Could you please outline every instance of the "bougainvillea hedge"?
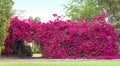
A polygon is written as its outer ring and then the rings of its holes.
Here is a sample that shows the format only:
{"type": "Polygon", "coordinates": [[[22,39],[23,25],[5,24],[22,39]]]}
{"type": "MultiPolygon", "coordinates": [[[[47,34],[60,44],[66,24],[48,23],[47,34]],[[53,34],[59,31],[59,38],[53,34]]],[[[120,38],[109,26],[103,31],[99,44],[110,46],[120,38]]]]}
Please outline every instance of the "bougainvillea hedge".
{"type": "Polygon", "coordinates": [[[72,22],[69,20],[65,21],[59,20],[59,16],[55,15],[53,16],[57,17],[57,19],[53,21],[50,21],[46,23],[40,23],[42,22],[36,23],[32,22],[29,20],[20,20],[16,17],[11,19],[11,25],[8,31],[9,33],[8,37],[7,37],[4,46],[5,44],[5,49],[8,53],[12,53],[14,45],[14,42],[18,40],[25,41],[29,41],[40,42],[40,45],[42,45],[41,53],[42,53],[44,57],[49,58],[120,58],[120,57],[118,54],[118,48],[117,44],[116,44],[119,39],[116,32],[115,31],[112,26],[105,21],[104,16],[106,15],[102,14],[101,15],[94,18],[90,21],[89,21],[86,19],[81,19],[76,22],[72,22]]]}

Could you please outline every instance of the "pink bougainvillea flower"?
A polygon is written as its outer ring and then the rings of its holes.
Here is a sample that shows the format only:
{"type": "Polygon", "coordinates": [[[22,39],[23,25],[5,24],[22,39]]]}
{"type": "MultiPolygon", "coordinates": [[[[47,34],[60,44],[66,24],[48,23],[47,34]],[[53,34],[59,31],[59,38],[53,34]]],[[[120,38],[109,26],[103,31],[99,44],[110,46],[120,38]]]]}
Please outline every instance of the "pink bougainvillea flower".
{"type": "Polygon", "coordinates": [[[28,41],[29,42],[33,41],[37,44],[41,46],[40,50],[44,57],[49,58],[86,58],[107,59],[120,58],[120,56],[118,53],[118,47],[117,42],[120,41],[120,40],[117,35],[117,34],[111,25],[106,22],[104,18],[106,16],[103,14],[99,16],[95,17],[90,21],[89,20],[85,18],[81,20],[81,19],[75,22],[69,21],[71,20],[63,21],[58,19],[57,14],[53,14],[54,17],[57,17],[58,20],[50,21],[46,23],[36,23],[29,20],[21,20],[16,17],[15,18],[11,18],[10,21],[11,24],[8,31],[9,34],[6,39],[4,44],[5,46],[5,50],[9,53],[11,53],[13,50],[14,45],[16,40],[24,41],[28,41]]]}

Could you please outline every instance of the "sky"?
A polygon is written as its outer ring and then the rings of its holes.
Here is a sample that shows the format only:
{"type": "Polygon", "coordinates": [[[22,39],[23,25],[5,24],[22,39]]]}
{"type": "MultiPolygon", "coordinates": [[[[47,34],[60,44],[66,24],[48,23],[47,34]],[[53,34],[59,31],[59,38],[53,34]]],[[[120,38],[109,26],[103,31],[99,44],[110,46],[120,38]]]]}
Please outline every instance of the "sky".
{"type": "Polygon", "coordinates": [[[65,14],[65,10],[63,6],[62,5],[67,3],[69,1],[67,0],[13,0],[14,2],[13,10],[14,9],[19,11],[20,10],[24,11],[23,15],[22,13],[21,16],[22,18],[26,18],[30,16],[35,17],[40,17],[40,18],[42,22],[46,22],[50,20],[53,20],[55,18],[51,15],[54,14],[58,14],[60,17],[60,15],[64,15],[65,14]]]}

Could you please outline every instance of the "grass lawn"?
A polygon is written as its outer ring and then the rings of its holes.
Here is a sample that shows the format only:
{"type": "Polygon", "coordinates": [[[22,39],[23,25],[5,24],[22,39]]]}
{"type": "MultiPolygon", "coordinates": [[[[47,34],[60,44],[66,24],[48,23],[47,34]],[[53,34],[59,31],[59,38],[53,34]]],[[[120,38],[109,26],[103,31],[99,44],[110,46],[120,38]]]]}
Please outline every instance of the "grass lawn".
{"type": "Polygon", "coordinates": [[[112,61],[114,60],[110,61],[108,61],[104,60],[106,61],[103,60],[101,61],[88,61],[74,62],[0,62],[0,66],[120,66],[120,61],[116,60],[118,61],[112,61]]]}

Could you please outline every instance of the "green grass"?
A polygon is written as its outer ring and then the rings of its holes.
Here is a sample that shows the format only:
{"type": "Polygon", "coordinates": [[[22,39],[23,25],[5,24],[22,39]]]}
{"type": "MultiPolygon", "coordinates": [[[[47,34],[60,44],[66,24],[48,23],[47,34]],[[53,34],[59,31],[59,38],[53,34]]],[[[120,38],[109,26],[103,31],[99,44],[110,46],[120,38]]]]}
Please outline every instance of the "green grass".
{"type": "Polygon", "coordinates": [[[120,61],[107,61],[101,60],[103,61],[88,61],[74,62],[0,62],[0,66],[120,66],[120,61]]]}

